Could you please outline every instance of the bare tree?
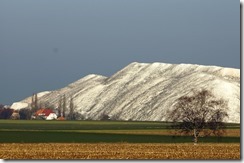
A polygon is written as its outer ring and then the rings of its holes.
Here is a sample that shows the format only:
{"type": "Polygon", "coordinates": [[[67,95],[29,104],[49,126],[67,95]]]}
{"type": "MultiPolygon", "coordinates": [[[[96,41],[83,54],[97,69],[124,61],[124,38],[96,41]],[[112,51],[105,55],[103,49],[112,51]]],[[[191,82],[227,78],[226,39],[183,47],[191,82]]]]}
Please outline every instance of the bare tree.
{"type": "Polygon", "coordinates": [[[74,111],[75,107],[73,101],[73,97],[70,98],[69,109],[69,113],[67,117],[67,119],[72,120],[76,120],[74,111]]]}
{"type": "Polygon", "coordinates": [[[37,93],[33,93],[31,101],[31,110],[33,113],[37,111],[39,109],[38,104],[38,100],[37,93]]]}
{"type": "Polygon", "coordinates": [[[66,107],[67,109],[66,102],[66,96],[64,94],[63,96],[62,103],[63,101],[62,108],[63,110],[62,111],[63,117],[65,117],[66,107]]]}
{"type": "Polygon", "coordinates": [[[38,108],[38,99],[37,92],[34,97],[34,104],[36,111],[38,108]]]}
{"type": "Polygon", "coordinates": [[[62,107],[62,98],[59,99],[58,108],[58,117],[61,117],[62,107]]]}
{"type": "Polygon", "coordinates": [[[33,111],[34,105],[34,93],[32,94],[31,103],[31,108],[33,111]]]}
{"type": "Polygon", "coordinates": [[[223,122],[224,118],[228,116],[226,110],[228,109],[227,102],[222,99],[216,99],[210,91],[204,90],[198,91],[200,92],[193,91],[193,95],[189,96],[184,96],[180,97],[174,106],[173,109],[168,112],[167,117],[168,120],[173,122],[172,127],[181,133],[193,135],[195,145],[198,141],[199,134],[206,136],[212,134],[219,136],[222,136],[225,126],[223,122]]]}
{"type": "Polygon", "coordinates": [[[70,100],[70,108],[69,106],[70,110],[70,113],[73,114],[74,112],[74,108],[73,97],[71,97],[70,100]]]}

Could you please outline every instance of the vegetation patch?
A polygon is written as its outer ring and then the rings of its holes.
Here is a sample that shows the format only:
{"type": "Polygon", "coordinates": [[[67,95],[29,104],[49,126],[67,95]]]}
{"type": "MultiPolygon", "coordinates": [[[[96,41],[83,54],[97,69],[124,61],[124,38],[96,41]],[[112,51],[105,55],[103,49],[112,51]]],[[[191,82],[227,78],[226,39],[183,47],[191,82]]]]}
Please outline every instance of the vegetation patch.
{"type": "MultiPolygon", "coordinates": [[[[44,142],[67,143],[93,143],[106,142],[111,143],[118,142],[141,143],[181,143],[192,142],[192,136],[173,135],[173,130],[169,129],[170,123],[158,122],[137,122],[99,121],[48,121],[26,120],[17,120],[19,121],[11,120],[0,120],[0,132],[1,136],[0,143],[40,143],[44,142]]],[[[232,133],[228,135],[220,138],[216,137],[200,137],[198,142],[233,142],[237,143],[240,142],[239,129],[227,129],[227,133],[232,133]]],[[[233,124],[229,126],[232,128],[233,124]]]]}

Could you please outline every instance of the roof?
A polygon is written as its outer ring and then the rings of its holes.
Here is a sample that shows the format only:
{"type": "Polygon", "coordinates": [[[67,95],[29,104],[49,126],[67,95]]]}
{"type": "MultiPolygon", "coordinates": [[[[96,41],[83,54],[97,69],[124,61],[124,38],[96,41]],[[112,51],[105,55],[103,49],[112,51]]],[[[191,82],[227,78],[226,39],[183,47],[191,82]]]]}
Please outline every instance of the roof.
{"type": "Polygon", "coordinates": [[[55,113],[50,109],[45,108],[37,110],[37,113],[36,111],[35,116],[49,116],[50,113],[55,113]]]}

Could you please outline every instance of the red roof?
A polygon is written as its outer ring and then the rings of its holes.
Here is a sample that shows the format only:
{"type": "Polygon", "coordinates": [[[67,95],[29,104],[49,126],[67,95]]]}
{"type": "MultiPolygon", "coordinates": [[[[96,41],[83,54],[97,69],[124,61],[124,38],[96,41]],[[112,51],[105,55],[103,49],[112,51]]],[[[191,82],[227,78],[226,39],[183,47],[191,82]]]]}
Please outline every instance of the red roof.
{"type": "Polygon", "coordinates": [[[49,116],[50,113],[54,113],[51,109],[47,109],[43,108],[45,109],[40,109],[34,114],[37,116],[49,116]]]}

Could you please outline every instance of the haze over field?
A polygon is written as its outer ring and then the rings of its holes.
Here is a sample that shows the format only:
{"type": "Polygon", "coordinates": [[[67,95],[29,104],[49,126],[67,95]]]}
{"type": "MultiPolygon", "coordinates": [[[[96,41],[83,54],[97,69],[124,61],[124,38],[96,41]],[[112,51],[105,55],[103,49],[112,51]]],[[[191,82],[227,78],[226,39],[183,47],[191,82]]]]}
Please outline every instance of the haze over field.
{"type": "MultiPolygon", "coordinates": [[[[110,77],[93,74],[88,75],[74,82],[63,88],[56,90],[38,93],[40,103],[48,103],[58,107],[58,103],[64,94],[67,98],[67,105],[69,102],[69,98],[73,97],[76,110],[83,114],[87,119],[100,120],[103,115],[109,115],[109,117],[119,120],[155,121],[164,121],[167,110],[172,109],[173,105],[179,97],[190,93],[194,90],[206,89],[212,91],[217,98],[222,98],[228,102],[229,111],[227,111],[229,116],[225,121],[230,122],[240,123],[240,69],[228,68],[213,66],[208,66],[188,64],[147,63],[141,63],[133,62],[110,77]]],[[[19,102],[13,104],[11,108],[18,109],[29,106],[31,102],[31,97],[19,102]]]]}

